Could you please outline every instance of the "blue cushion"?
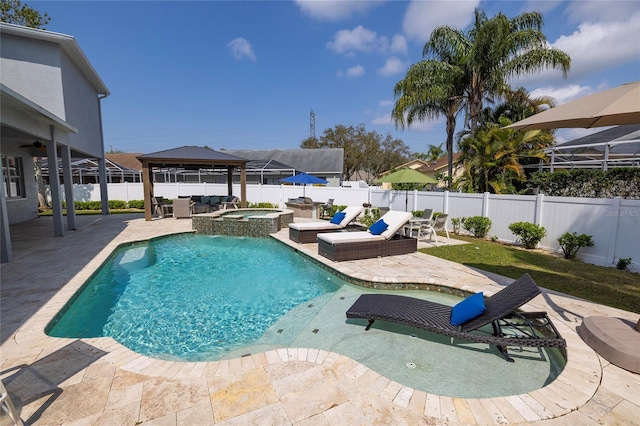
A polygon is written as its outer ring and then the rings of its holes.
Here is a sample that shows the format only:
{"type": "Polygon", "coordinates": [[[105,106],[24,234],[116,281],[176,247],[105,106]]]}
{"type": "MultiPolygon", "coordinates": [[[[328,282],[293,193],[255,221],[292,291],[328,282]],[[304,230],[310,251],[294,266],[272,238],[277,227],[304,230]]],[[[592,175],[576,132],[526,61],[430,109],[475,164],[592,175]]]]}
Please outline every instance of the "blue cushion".
{"type": "Polygon", "coordinates": [[[201,196],[201,198],[200,203],[205,204],[209,204],[210,200],[210,196],[201,196]]]}
{"type": "Polygon", "coordinates": [[[454,306],[451,313],[450,323],[455,326],[461,325],[481,315],[485,310],[484,297],[482,292],[480,292],[468,297],[454,306]]]}
{"type": "Polygon", "coordinates": [[[345,217],[346,215],[346,213],[342,212],[337,212],[332,218],[330,221],[330,223],[335,224],[340,224],[345,217]]]}
{"type": "Polygon", "coordinates": [[[379,235],[385,231],[388,227],[388,224],[385,223],[383,219],[380,219],[372,225],[369,229],[369,232],[374,235],[379,235]]]}

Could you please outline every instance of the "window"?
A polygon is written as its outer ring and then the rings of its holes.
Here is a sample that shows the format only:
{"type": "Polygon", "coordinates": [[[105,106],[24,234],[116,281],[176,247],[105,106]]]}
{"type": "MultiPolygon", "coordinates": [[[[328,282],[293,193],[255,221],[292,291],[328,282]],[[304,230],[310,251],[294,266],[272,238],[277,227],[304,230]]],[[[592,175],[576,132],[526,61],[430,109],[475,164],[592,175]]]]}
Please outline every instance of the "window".
{"type": "Polygon", "coordinates": [[[25,190],[22,158],[18,157],[3,155],[2,158],[2,165],[4,181],[4,188],[7,199],[18,198],[26,198],[25,190]]]}

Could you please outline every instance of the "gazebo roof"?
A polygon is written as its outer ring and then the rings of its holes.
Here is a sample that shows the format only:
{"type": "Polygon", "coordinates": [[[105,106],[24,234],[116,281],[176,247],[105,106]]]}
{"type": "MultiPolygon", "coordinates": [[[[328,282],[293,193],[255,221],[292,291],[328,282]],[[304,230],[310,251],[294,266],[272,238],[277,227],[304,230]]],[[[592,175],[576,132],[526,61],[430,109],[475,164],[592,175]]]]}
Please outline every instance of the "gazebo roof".
{"type": "Polygon", "coordinates": [[[237,166],[246,164],[249,160],[204,147],[192,146],[181,147],[142,155],[135,157],[142,162],[155,165],[178,165],[183,167],[196,166],[218,165],[237,166]]]}

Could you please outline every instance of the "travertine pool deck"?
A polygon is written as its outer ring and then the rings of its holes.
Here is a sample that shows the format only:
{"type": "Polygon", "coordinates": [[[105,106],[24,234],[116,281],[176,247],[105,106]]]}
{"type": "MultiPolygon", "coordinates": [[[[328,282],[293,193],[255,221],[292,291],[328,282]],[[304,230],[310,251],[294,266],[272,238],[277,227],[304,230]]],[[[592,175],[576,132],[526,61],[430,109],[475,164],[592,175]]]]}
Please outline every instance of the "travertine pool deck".
{"type": "MultiPolygon", "coordinates": [[[[312,348],[284,348],[224,361],[191,363],[162,361],[138,355],[109,338],[83,339],[49,338],[43,329],[72,295],[120,243],[191,230],[191,219],[159,219],[147,222],[139,215],[113,215],[109,216],[79,216],[76,220],[78,230],[66,231],[65,238],[54,238],[51,218],[42,217],[12,227],[14,262],[1,265],[1,318],[0,375],[26,424],[51,425],[210,425],[214,424],[343,425],[493,424],[622,425],[640,424],[640,376],[613,366],[588,347],[574,331],[585,316],[614,316],[636,322],[638,315],[545,290],[524,308],[547,311],[567,341],[568,364],[559,377],[549,385],[530,393],[496,398],[468,399],[438,396],[415,390],[392,381],[343,355],[312,348]]],[[[419,253],[385,258],[334,263],[317,256],[317,245],[289,243],[285,229],[273,237],[349,276],[372,282],[436,284],[491,294],[512,280],[419,253]]],[[[10,423],[3,413],[2,425],[10,423]]]]}

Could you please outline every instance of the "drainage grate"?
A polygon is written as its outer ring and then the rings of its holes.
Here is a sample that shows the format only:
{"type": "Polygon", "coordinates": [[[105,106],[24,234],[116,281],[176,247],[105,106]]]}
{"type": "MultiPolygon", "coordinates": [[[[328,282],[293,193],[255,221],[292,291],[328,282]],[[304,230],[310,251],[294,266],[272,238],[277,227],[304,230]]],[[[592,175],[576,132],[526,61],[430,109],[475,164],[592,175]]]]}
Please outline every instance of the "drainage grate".
{"type": "Polygon", "coordinates": [[[407,368],[410,369],[414,369],[416,368],[416,364],[413,362],[407,362],[406,365],[407,368]]]}
{"type": "Polygon", "coordinates": [[[319,329],[315,329],[311,332],[314,333],[318,333],[319,331],[319,329]]]}
{"type": "Polygon", "coordinates": [[[283,332],[283,329],[279,329],[278,331],[277,329],[277,333],[279,333],[279,334],[283,332]]]}

